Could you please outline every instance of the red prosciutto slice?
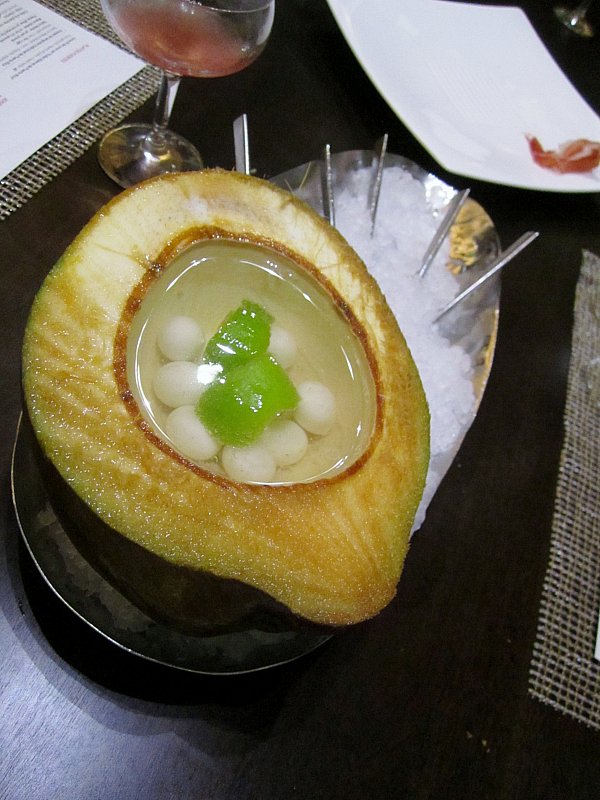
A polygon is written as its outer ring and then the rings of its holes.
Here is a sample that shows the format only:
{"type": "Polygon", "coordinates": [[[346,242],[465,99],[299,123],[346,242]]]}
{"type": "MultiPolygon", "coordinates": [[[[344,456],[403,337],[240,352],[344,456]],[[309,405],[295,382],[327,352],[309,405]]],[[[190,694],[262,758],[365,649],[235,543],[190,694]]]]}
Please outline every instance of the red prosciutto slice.
{"type": "Polygon", "coordinates": [[[542,167],[561,173],[583,173],[592,171],[600,165],[600,142],[595,142],[585,139],[579,139],[567,142],[561,145],[555,150],[544,150],[538,139],[533,136],[527,136],[531,155],[535,163],[542,167]]]}

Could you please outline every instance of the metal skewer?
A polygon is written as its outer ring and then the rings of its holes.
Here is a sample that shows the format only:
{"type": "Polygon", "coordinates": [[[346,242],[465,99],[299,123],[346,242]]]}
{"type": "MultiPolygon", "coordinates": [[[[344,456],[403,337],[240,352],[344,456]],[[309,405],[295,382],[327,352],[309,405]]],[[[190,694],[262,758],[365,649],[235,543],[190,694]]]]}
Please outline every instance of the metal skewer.
{"type": "Polygon", "coordinates": [[[423,258],[418,275],[422,278],[432,262],[460,210],[468,197],[470,190],[466,189],[454,195],[448,206],[445,214],[423,258]]]}
{"type": "Polygon", "coordinates": [[[233,126],[234,140],[235,163],[237,171],[249,175],[250,173],[250,165],[249,144],[247,116],[245,113],[234,120],[233,126]]]}
{"type": "Polygon", "coordinates": [[[335,207],[333,185],[333,177],[331,161],[331,149],[329,143],[324,146],[323,161],[321,171],[321,182],[323,202],[323,208],[324,214],[332,226],[335,226],[335,207]]]}
{"type": "Polygon", "coordinates": [[[432,322],[437,323],[445,314],[453,308],[465,298],[482,285],[507,264],[540,234],[536,231],[531,231],[524,234],[511,245],[498,255],[489,267],[487,271],[446,305],[432,322]]]}
{"type": "Polygon", "coordinates": [[[375,152],[377,156],[377,165],[375,175],[375,179],[372,185],[369,196],[369,204],[371,220],[371,226],[370,235],[373,236],[374,232],[378,205],[381,188],[385,156],[387,151],[388,135],[387,133],[375,143],[375,152]]]}

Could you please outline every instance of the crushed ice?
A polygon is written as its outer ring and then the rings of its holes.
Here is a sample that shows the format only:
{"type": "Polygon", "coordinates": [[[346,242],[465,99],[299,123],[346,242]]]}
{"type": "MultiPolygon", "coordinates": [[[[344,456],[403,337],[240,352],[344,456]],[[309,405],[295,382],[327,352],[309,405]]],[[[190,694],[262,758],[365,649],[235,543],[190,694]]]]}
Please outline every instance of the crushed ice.
{"type": "Polygon", "coordinates": [[[423,278],[418,275],[421,261],[439,223],[427,201],[424,185],[400,167],[390,167],[384,172],[374,234],[371,238],[371,221],[365,202],[372,179],[371,169],[365,169],[349,173],[343,189],[336,193],[336,226],[361,257],[378,283],[398,321],[419,370],[430,408],[431,420],[431,461],[424,495],[414,526],[415,531],[422,524],[426,509],[447,467],[447,455],[456,449],[474,418],[476,402],[472,379],[472,365],[470,356],[443,336],[432,322],[438,312],[458,293],[458,282],[446,266],[449,254],[449,242],[445,242],[423,278]]]}

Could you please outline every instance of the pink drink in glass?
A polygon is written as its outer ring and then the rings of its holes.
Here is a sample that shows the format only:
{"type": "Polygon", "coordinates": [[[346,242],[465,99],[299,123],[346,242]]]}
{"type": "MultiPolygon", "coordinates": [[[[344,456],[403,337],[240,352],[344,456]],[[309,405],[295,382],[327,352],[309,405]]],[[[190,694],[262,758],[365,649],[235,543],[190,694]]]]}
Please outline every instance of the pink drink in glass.
{"type": "Polygon", "coordinates": [[[255,10],[228,11],[218,9],[218,3],[204,5],[196,0],[146,0],[142,3],[137,0],[105,0],[104,6],[112,26],[124,42],[134,52],[148,62],[174,75],[202,77],[218,77],[232,74],[243,69],[256,59],[266,44],[271,27],[274,9],[271,3],[255,10]]]}

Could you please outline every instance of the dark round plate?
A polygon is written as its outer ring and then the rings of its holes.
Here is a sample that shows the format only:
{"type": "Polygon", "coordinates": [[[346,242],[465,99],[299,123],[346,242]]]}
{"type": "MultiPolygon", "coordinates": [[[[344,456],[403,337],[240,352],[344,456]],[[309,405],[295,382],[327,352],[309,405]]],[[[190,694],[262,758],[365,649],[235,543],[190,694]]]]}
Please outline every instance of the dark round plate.
{"type": "Polygon", "coordinates": [[[189,636],[155,622],[124,597],[93,569],[74,546],[58,520],[49,501],[33,452],[27,440],[23,425],[19,422],[13,452],[11,475],[13,502],[18,522],[26,547],[43,578],[58,597],[79,617],[101,635],[119,647],[150,661],[190,672],[208,675],[230,675],[248,673],[287,663],[310,652],[331,638],[331,634],[300,632],[269,632],[253,629],[232,633],[209,636],[189,636]]]}

